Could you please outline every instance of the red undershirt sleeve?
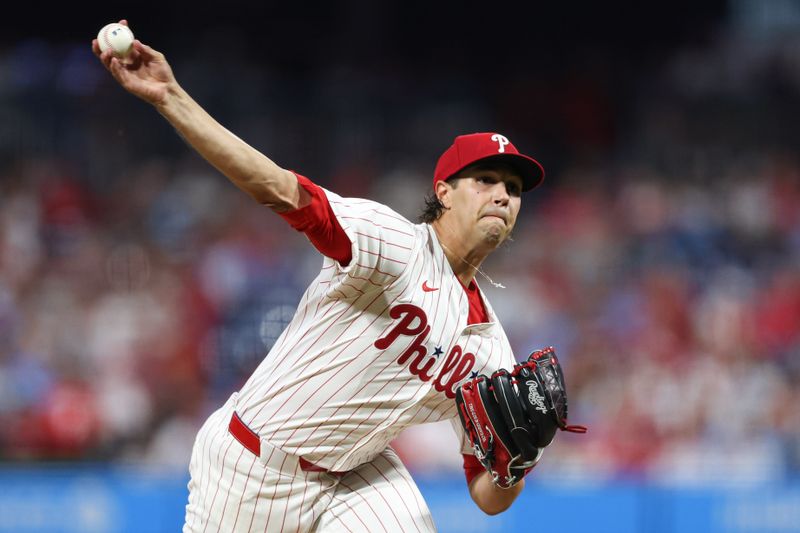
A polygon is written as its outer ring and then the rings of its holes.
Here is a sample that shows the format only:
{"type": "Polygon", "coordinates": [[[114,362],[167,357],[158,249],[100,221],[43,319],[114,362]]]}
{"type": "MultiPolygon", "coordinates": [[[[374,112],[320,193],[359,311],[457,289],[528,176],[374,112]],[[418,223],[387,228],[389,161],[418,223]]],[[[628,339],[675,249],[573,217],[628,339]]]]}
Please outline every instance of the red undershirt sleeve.
{"type": "Polygon", "coordinates": [[[481,473],[487,471],[474,455],[462,454],[463,458],[463,466],[467,484],[470,485],[474,478],[478,476],[481,473]]]}
{"type": "Polygon", "coordinates": [[[295,173],[299,185],[311,195],[311,203],[304,207],[291,211],[278,214],[296,230],[304,233],[317,250],[324,255],[339,262],[343,266],[347,266],[352,259],[352,244],[336,217],[323,190],[306,177],[295,173]]]}

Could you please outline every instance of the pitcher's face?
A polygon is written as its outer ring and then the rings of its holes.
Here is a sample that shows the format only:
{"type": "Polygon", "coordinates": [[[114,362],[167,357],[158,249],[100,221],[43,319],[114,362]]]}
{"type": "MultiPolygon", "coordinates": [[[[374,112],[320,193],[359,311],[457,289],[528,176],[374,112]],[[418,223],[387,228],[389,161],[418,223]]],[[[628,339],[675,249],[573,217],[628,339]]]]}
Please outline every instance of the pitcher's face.
{"type": "Polygon", "coordinates": [[[445,222],[449,229],[468,242],[482,242],[496,247],[510,235],[515,224],[521,203],[522,180],[511,168],[477,165],[463,170],[456,177],[459,183],[447,189],[445,198],[440,195],[440,199],[448,209],[443,216],[448,218],[445,222]]]}

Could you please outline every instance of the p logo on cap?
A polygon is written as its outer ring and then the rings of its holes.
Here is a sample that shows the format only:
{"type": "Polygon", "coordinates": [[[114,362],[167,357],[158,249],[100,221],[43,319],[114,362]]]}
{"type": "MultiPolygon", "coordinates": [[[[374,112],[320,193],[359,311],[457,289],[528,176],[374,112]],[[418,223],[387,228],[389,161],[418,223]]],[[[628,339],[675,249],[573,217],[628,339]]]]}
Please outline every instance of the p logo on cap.
{"type": "Polygon", "coordinates": [[[491,136],[491,140],[498,142],[499,145],[498,152],[503,153],[506,145],[510,144],[510,142],[505,136],[498,134],[494,134],[491,136]]]}
{"type": "Polygon", "coordinates": [[[463,135],[456,137],[453,143],[440,157],[435,169],[433,182],[434,188],[438,181],[447,180],[468,166],[480,162],[484,162],[489,164],[493,161],[499,161],[510,164],[520,176],[523,182],[523,191],[531,190],[541,184],[544,179],[544,169],[535,159],[520,153],[507,137],[501,134],[492,132],[486,132],[463,135]]]}

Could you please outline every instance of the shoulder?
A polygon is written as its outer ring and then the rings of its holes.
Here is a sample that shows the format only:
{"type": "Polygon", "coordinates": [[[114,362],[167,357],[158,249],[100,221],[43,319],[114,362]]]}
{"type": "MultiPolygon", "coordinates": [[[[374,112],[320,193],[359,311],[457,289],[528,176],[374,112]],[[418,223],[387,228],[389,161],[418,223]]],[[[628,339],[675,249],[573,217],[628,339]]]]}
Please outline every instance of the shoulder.
{"type": "Polygon", "coordinates": [[[391,208],[382,203],[366,199],[340,196],[323,188],[334,213],[340,221],[348,226],[365,227],[371,227],[384,232],[392,232],[409,236],[415,236],[415,224],[391,208]]]}

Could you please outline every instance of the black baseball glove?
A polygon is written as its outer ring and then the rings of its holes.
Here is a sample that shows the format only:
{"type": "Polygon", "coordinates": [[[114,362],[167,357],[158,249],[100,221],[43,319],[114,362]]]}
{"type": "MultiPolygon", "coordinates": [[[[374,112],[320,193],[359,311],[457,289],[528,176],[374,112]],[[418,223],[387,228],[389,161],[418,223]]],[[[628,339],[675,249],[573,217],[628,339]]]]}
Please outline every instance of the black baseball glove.
{"type": "Polygon", "coordinates": [[[554,349],[552,347],[533,352],[526,362],[515,365],[511,372],[501,368],[490,376],[480,375],[463,383],[456,391],[456,401],[460,419],[471,442],[477,458],[492,476],[494,483],[502,488],[508,488],[514,485],[536,465],[544,448],[552,442],[557,429],[583,434],[588,430],[582,426],[567,425],[567,398],[563,374],[554,349]]]}

